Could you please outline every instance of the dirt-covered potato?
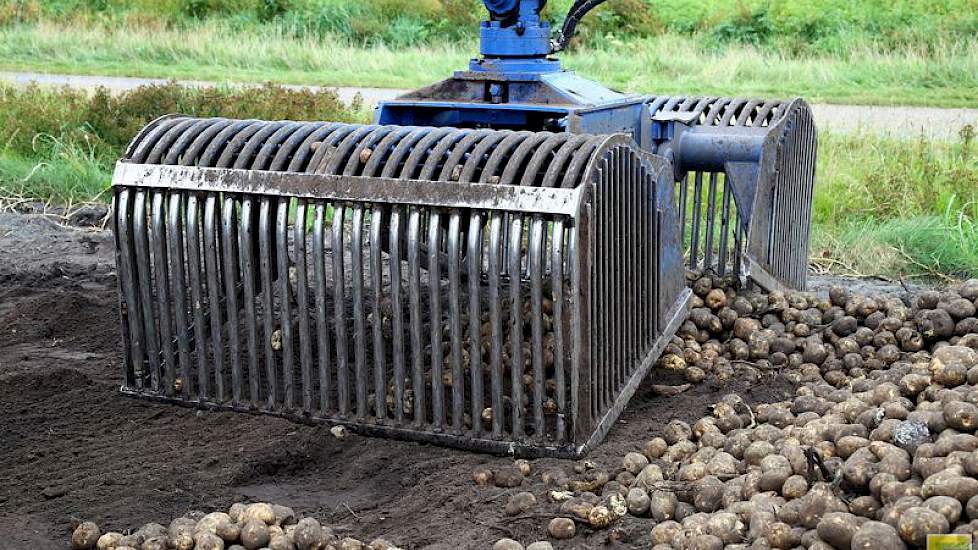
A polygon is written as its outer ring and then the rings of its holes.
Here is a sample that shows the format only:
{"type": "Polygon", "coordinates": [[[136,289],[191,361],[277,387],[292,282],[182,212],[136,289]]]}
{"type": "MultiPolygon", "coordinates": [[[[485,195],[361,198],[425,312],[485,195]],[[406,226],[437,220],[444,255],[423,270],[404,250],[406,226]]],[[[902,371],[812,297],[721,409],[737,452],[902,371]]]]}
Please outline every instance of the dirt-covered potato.
{"type": "Polygon", "coordinates": [[[574,537],[576,533],[576,526],[573,520],[568,518],[559,517],[551,520],[548,525],[548,531],[553,538],[560,540],[566,540],[574,537]]]}
{"type": "Polygon", "coordinates": [[[635,516],[642,517],[648,515],[651,504],[651,500],[648,494],[644,489],[635,487],[629,490],[626,497],[626,503],[629,513],[635,516]]]}
{"type": "Polygon", "coordinates": [[[724,544],[720,538],[716,536],[708,534],[700,534],[695,536],[694,536],[686,542],[685,550],[723,550],[724,544]]]}
{"type": "Polygon", "coordinates": [[[963,506],[957,499],[946,496],[935,496],[924,501],[923,505],[928,508],[943,515],[947,520],[950,525],[955,525],[961,517],[963,506]]]}
{"type": "Polygon", "coordinates": [[[874,521],[867,521],[857,530],[850,543],[851,550],[904,550],[906,546],[895,528],[885,523],[874,521]]]}
{"type": "Polygon", "coordinates": [[[195,537],[196,543],[195,550],[224,550],[224,542],[221,538],[214,534],[201,532],[195,537]]]}
{"type": "Polygon", "coordinates": [[[972,477],[963,476],[960,472],[954,469],[949,469],[937,473],[925,479],[921,488],[921,494],[925,499],[935,496],[949,496],[955,498],[964,504],[978,493],[978,480],[972,477]]]}
{"type": "Polygon", "coordinates": [[[782,549],[785,550],[797,546],[800,542],[800,534],[788,524],[781,522],[774,522],[768,526],[766,535],[765,537],[772,548],[782,549]]]}
{"type": "Polygon", "coordinates": [[[87,550],[94,547],[101,536],[100,528],[93,522],[81,522],[74,530],[71,537],[71,542],[73,550],[87,550]]]}
{"type": "Polygon", "coordinates": [[[298,521],[292,532],[292,539],[298,550],[318,550],[325,542],[325,534],[319,522],[313,518],[305,518],[298,521]]]}
{"type": "Polygon", "coordinates": [[[520,492],[511,496],[507,502],[504,509],[506,515],[515,516],[525,512],[529,510],[535,506],[537,501],[534,495],[528,492],[520,492]]]}
{"type": "Polygon", "coordinates": [[[492,479],[495,485],[502,488],[510,488],[519,487],[524,481],[524,476],[520,470],[515,466],[508,466],[497,469],[493,472],[492,479]]]}
{"type": "Polygon", "coordinates": [[[706,534],[712,535],[717,537],[725,544],[732,544],[743,540],[746,532],[746,526],[738,515],[728,512],[719,512],[711,516],[706,522],[703,529],[706,534]]]}
{"type": "Polygon", "coordinates": [[[524,550],[523,545],[517,541],[507,538],[503,538],[495,542],[492,547],[492,550],[524,550]]]}
{"type": "Polygon", "coordinates": [[[623,459],[622,468],[626,471],[634,475],[638,475],[649,463],[649,459],[643,454],[635,452],[631,452],[626,454],[623,459]]]}
{"type": "Polygon", "coordinates": [[[259,521],[267,525],[271,525],[275,524],[276,518],[274,510],[270,504],[264,503],[254,503],[247,506],[239,519],[239,523],[246,523],[252,520],[259,521]]]}
{"type": "Polygon", "coordinates": [[[113,532],[109,532],[100,536],[95,545],[96,550],[112,550],[116,548],[123,537],[122,533],[113,532]]]}
{"type": "Polygon", "coordinates": [[[927,535],[948,533],[951,529],[947,520],[943,515],[928,508],[920,507],[913,507],[903,512],[898,522],[898,530],[902,539],[910,545],[923,546],[926,542],[927,535]]]}
{"type": "Polygon", "coordinates": [[[270,541],[270,536],[268,526],[265,522],[253,518],[249,518],[240,530],[240,543],[248,550],[255,550],[265,547],[270,541]]]}
{"type": "Polygon", "coordinates": [[[824,515],[818,524],[816,529],[819,538],[837,548],[847,549],[850,548],[852,538],[858,530],[860,525],[865,521],[861,518],[850,513],[840,512],[832,512],[824,515]]]}

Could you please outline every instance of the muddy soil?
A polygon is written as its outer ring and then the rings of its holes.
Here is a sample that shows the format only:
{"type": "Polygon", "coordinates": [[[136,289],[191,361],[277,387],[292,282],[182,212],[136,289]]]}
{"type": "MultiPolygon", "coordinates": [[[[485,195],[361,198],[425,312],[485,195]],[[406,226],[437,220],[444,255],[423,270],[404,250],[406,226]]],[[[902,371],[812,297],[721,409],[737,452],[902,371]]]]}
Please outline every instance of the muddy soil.
{"type": "MultiPolygon", "coordinates": [[[[508,490],[476,487],[470,473],[478,465],[503,466],[512,460],[411,443],[351,436],[337,441],[326,427],[298,425],[276,418],[221,412],[204,412],[134,400],[117,392],[122,377],[117,294],[111,233],[89,229],[64,227],[42,216],[0,213],[0,549],[66,549],[71,518],[96,521],[103,529],[124,530],[152,521],[163,523],[188,511],[225,509],[236,500],[267,500],[287,505],[332,525],[339,534],[367,540],[380,536],[409,548],[487,548],[502,536],[524,541],[545,540],[548,517],[541,514],[508,518],[502,514],[508,490]]],[[[625,452],[638,449],[673,417],[691,421],[704,415],[722,392],[738,392],[751,403],[781,401],[794,392],[792,386],[774,374],[762,384],[731,383],[721,389],[703,383],[672,399],[652,394],[651,384],[681,383],[665,373],[655,373],[647,379],[604,444],[589,457],[607,465],[618,464],[625,452]]],[[[628,517],[625,522],[626,539],[618,548],[646,548],[652,520],[628,517]]],[[[557,548],[589,548],[606,544],[607,531],[582,535],[557,548]]],[[[546,490],[536,474],[523,487],[542,499],[546,490]]],[[[556,459],[536,462],[535,473],[561,465],[556,459]]]]}

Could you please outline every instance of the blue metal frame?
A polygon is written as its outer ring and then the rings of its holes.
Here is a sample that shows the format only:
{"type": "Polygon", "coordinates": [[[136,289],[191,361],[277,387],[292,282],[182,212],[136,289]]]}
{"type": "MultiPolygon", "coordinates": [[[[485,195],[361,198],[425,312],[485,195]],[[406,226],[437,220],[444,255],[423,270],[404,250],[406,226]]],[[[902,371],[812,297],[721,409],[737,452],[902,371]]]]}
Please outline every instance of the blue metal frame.
{"type": "Polygon", "coordinates": [[[649,112],[643,97],[619,93],[561,68],[559,60],[552,56],[551,27],[540,16],[544,0],[483,0],[491,16],[481,26],[481,56],[471,61],[468,70],[457,72],[448,80],[380,104],[375,119],[377,124],[448,127],[505,129],[599,134],[623,133],[632,135],[640,146],[648,150],[652,147],[649,112]]]}

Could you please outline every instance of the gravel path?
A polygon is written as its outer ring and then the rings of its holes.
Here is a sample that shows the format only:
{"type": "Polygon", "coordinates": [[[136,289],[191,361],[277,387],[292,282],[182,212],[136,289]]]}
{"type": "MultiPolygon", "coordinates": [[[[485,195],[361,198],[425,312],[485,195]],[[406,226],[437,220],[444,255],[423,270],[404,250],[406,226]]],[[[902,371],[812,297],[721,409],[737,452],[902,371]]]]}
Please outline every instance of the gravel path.
{"type": "MultiPolygon", "coordinates": [[[[929,139],[955,139],[960,129],[967,124],[978,126],[978,108],[956,109],[918,107],[892,107],[814,104],[813,109],[817,125],[821,128],[837,132],[851,133],[865,131],[902,137],[923,137],[929,139]]],[[[0,72],[0,79],[20,85],[36,82],[43,85],[91,88],[102,86],[118,92],[144,85],[167,82],[162,79],[47,74],[23,72],[0,72]]],[[[350,102],[358,93],[369,106],[398,96],[407,90],[378,88],[334,87],[342,101],[350,102]]],[[[193,81],[179,81],[183,84],[191,86],[212,86],[213,82],[193,81]]],[[[321,86],[286,86],[292,88],[325,89],[321,86]]]]}

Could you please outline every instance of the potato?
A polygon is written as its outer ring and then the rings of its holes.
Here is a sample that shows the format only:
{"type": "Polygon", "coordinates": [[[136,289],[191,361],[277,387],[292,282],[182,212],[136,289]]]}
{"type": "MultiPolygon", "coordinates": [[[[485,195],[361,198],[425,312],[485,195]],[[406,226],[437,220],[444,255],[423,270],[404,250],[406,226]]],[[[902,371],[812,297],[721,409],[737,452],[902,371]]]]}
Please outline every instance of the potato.
{"type": "Polygon", "coordinates": [[[960,518],[963,508],[961,503],[954,498],[946,496],[935,496],[924,501],[923,506],[939,513],[945,517],[950,525],[956,524],[960,518]]]}
{"type": "Polygon", "coordinates": [[[651,460],[659,459],[664,455],[668,448],[668,444],[662,437],[656,437],[647,442],[644,448],[644,453],[647,458],[651,460]]]}
{"type": "Polygon", "coordinates": [[[946,518],[942,515],[928,508],[920,507],[913,507],[903,512],[899,519],[897,528],[903,540],[914,546],[924,546],[928,534],[941,534],[949,532],[950,526],[946,518]]]}
{"type": "Polygon", "coordinates": [[[240,522],[242,515],[246,512],[247,507],[244,503],[237,502],[232,504],[228,512],[228,515],[232,522],[236,523],[240,522]]]}
{"type": "Polygon", "coordinates": [[[238,523],[246,523],[252,520],[256,520],[264,523],[267,525],[273,525],[276,520],[275,512],[271,505],[264,503],[255,503],[247,506],[238,523]]]}
{"type": "Polygon", "coordinates": [[[270,550],[295,550],[295,545],[283,534],[281,535],[276,535],[271,538],[267,548],[270,550]]]}
{"type": "Polygon", "coordinates": [[[704,527],[705,533],[719,538],[723,544],[731,544],[744,540],[744,536],[746,531],[746,526],[737,515],[729,512],[719,512],[709,517],[704,527]]]}
{"type": "Polygon", "coordinates": [[[869,495],[865,495],[853,499],[849,504],[850,511],[854,514],[869,519],[875,520],[879,519],[882,507],[881,503],[876,497],[869,495]]]}
{"type": "Polygon", "coordinates": [[[224,550],[224,542],[221,538],[214,534],[201,532],[197,535],[195,550],[224,550]]]}
{"type": "Polygon", "coordinates": [[[808,492],[809,486],[805,477],[800,475],[790,475],[785,481],[782,486],[781,491],[784,497],[790,499],[795,499],[800,498],[808,492]]]}
{"type": "Polygon", "coordinates": [[[534,495],[528,492],[520,492],[511,496],[505,506],[504,510],[507,516],[515,516],[525,512],[535,506],[537,501],[534,495]]]}
{"type": "Polygon", "coordinates": [[[809,528],[815,528],[822,517],[826,514],[832,512],[848,512],[848,506],[834,494],[832,487],[827,483],[816,483],[806,496],[791,502],[800,502],[799,519],[802,526],[809,528]]]}
{"type": "Polygon", "coordinates": [[[524,477],[530,475],[532,471],[532,465],[528,460],[524,459],[518,459],[514,461],[514,465],[520,472],[524,477]]]}
{"type": "Polygon", "coordinates": [[[852,514],[843,512],[832,512],[824,515],[816,528],[819,538],[832,545],[833,547],[848,550],[851,545],[851,540],[859,528],[861,523],[860,518],[852,514]]]}
{"type": "Polygon", "coordinates": [[[852,538],[850,545],[852,550],[904,550],[906,546],[895,528],[887,524],[875,521],[867,521],[860,527],[852,538]]]}
{"type": "Polygon", "coordinates": [[[144,542],[142,546],[142,550],[168,550],[167,540],[166,537],[153,537],[148,539],[144,542]]]}
{"type": "Polygon", "coordinates": [[[648,514],[651,504],[651,500],[648,494],[644,489],[638,488],[631,488],[627,494],[626,501],[628,512],[632,515],[640,517],[646,516],[648,514]]]}
{"type": "Polygon", "coordinates": [[[491,550],[524,550],[523,545],[516,541],[508,538],[503,538],[494,543],[491,550]]]}
{"type": "Polygon", "coordinates": [[[781,522],[774,522],[769,526],[765,537],[772,548],[787,549],[791,548],[799,544],[800,540],[800,536],[793,530],[791,526],[781,522]]]}
{"type": "Polygon", "coordinates": [[[959,401],[955,401],[945,404],[943,410],[944,418],[948,426],[956,430],[973,432],[978,426],[978,407],[970,403],[959,401]]]}
{"type": "Polygon", "coordinates": [[[674,419],[669,422],[665,428],[663,436],[666,442],[670,445],[674,445],[680,441],[689,440],[692,435],[692,429],[688,423],[674,419]]]}
{"type": "Polygon", "coordinates": [[[299,550],[318,550],[325,542],[325,535],[321,525],[316,519],[310,518],[304,518],[297,523],[295,528],[292,533],[292,539],[299,550]]]}
{"type": "Polygon", "coordinates": [[[638,475],[649,463],[649,459],[643,454],[635,452],[630,452],[625,455],[622,465],[624,470],[634,475],[638,475]]]}
{"type": "Polygon", "coordinates": [[[594,506],[588,514],[587,522],[593,527],[597,529],[608,528],[615,519],[615,516],[607,506],[601,505],[594,506]]]}
{"type": "Polygon", "coordinates": [[[568,518],[559,517],[551,520],[548,525],[548,531],[555,539],[562,540],[573,538],[576,533],[576,526],[573,520],[568,518]]]}
{"type": "Polygon", "coordinates": [[[724,544],[720,538],[713,535],[705,534],[701,534],[693,537],[686,542],[686,550],[723,550],[724,544]]]}
{"type": "Polygon", "coordinates": [[[554,550],[552,544],[546,541],[539,541],[531,544],[526,547],[526,550],[554,550]]]}
{"type": "Polygon", "coordinates": [[[650,533],[651,541],[653,545],[670,545],[673,539],[681,530],[681,526],[678,522],[671,520],[667,520],[659,523],[653,527],[650,533]]]}
{"type": "Polygon", "coordinates": [[[493,472],[492,478],[495,485],[502,488],[512,488],[519,487],[524,482],[524,477],[521,471],[516,466],[510,466],[506,467],[503,467],[493,472]]]}
{"type": "Polygon", "coordinates": [[[978,482],[975,478],[962,476],[960,473],[952,469],[948,469],[933,475],[924,480],[921,490],[921,495],[925,498],[929,498],[935,496],[948,496],[953,497],[965,504],[969,499],[978,494],[978,482]]]}
{"type": "Polygon", "coordinates": [[[244,525],[240,531],[240,540],[243,546],[248,550],[256,550],[266,546],[270,541],[270,536],[267,524],[263,521],[251,518],[244,525]]]}
{"type": "Polygon", "coordinates": [[[76,550],[87,550],[94,547],[101,536],[101,533],[98,526],[92,522],[83,522],[74,529],[71,538],[72,548],[76,550]]]}

